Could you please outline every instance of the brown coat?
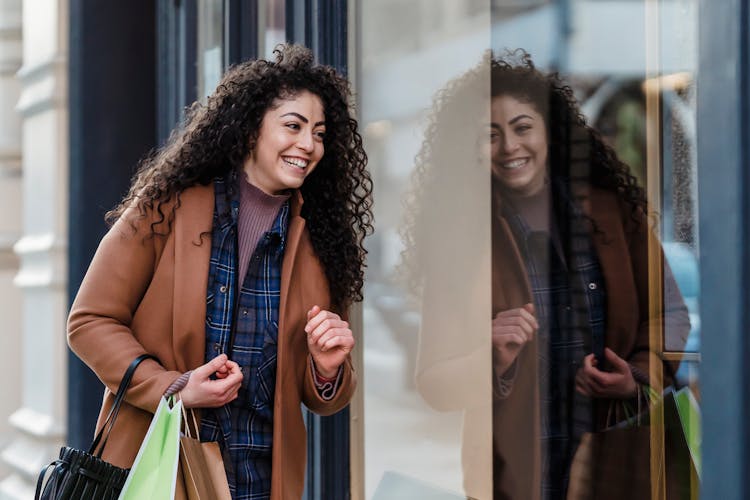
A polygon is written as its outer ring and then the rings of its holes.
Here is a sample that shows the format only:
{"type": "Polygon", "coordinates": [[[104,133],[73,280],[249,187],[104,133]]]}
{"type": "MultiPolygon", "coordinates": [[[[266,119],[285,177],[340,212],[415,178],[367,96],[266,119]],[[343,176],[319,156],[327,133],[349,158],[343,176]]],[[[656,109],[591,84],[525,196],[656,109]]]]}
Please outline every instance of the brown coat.
{"type": "MultiPolygon", "coordinates": [[[[539,434],[539,395],[536,375],[538,358],[535,341],[526,345],[517,359],[519,372],[510,396],[504,400],[493,398],[490,386],[491,366],[490,319],[497,312],[519,307],[533,301],[524,263],[507,222],[501,217],[495,219],[491,247],[492,262],[477,258],[478,266],[486,270],[473,278],[480,282],[491,266],[491,305],[484,297],[489,291],[486,285],[472,293],[466,293],[450,306],[444,304],[434,310],[456,311],[452,317],[432,315],[423,318],[417,374],[418,387],[429,403],[440,410],[465,409],[463,456],[465,490],[468,495],[481,499],[498,498],[529,500],[537,499],[541,480],[539,434]],[[468,316],[487,314],[487,328],[481,331],[464,329],[468,316]],[[500,469],[492,470],[492,449],[501,459],[500,469]],[[451,383],[457,390],[446,390],[451,383]]],[[[665,300],[665,308],[652,317],[649,312],[649,245],[658,259],[662,258],[660,245],[647,226],[645,215],[638,221],[633,220],[631,209],[612,192],[591,188],[575,196],[598,230],[592,238],[603,273],[607,295],[607,318],[606,345],[645,373],[649,373],[649,359],[659,364],[658,347],[649,344],[649,330],[651,323],[665,321],[668,331],[679,338],[672,345],[684,344],[689,330],[687,310],[678,292],[665,300]]],[[[455,286],[431,286],[444,292],[455,286]]]]}
{"type": "MultiPolygon", "coordinates": [[[[206,300],[214,203],[214,185],[193,187],[183,192],[170,229],[164,221],[155,226],[157,235],[147,236],[155,215],[140,220],[132,209],[127,211],[102,240],[73,304],[68,322],[68,340],[72,349],[98,376],[107,386],[97,428],[114,400],[112,396],[129,362],[144,351],[157,356],[162,364],[146,360],[136,372],[104,454],[104,459],[122,467],[131,466],[162,394],[179,375],[204,364],[206,300]]],[[[307,310],[316,304],[325,309],[331,306],[327,279],[320,262],[315,255],[300,211],[302,203],[301,195],[296,191],[292,198],[286,246],[282,268],[276,386],[274,408],[272,499],[299,499],[303,491],[306,455],[306,433],[300,409],[301,402],[316,413],[327,415],[337,412],[349,403],[356,385],[356,379],[350,361],[346,362],[341,385],[333,401],[323,401],[315,390],[304,328],[307,310]]]]}

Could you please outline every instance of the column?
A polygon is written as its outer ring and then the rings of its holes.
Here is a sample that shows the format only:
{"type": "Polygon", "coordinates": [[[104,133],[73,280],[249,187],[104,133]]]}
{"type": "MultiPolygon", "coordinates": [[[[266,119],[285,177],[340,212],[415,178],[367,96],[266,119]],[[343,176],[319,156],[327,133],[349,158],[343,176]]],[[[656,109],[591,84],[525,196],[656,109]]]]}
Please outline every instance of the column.
{"type": "Polygon", "coordinates": [[[65,339],[67,264],[68,176],[68,119],[67,88],[68,0],[24,0],[23,5],[23,65],[17,74],[22,90],[16,108],[22,119],[22,208],[23,212],[22,235],[13,248],[20,261],[20,269],[13,280],[22,295],[21,320],[21,365],[15,380],[21,391],[21,403],[9,420],[14,432],[13,439],[2,451],[0,458],[13,472],[0,483],[0,499],[32,499],[36,480],[41,467],[54,458],[64,440],[67,393],[66,372],[67,349],[65,339]]]}
{"type": "MultiPolygon", "coordinates": [[[[0,365],[0,380],[4,381],[0,401],[0,449],[12,439],[12,428],[7,418],[19,407],[21,400],[21,386],[12,382],[18,380],[21,351],[21,293],[13,284],[13,279],[18,271],[19,261],[13,250],[13,244],[19,239],[21,230],[21,119],[15,108],[20,92],[20,86],[15,75],[21,65],[21,0],[0,0],[0,215],[0,294],[0,315],[3,331],[0,335],[0,351],[5,359],[0,365]]],[[[0,478],[7,476],[11,470],[0,462],[0,478]]]]}

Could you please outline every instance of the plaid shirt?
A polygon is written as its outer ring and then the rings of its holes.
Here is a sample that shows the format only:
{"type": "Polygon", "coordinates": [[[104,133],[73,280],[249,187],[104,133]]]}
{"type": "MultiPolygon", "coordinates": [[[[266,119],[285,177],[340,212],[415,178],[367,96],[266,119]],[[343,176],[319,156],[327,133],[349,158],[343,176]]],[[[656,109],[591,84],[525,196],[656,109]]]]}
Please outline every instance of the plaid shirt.
{"type": "Polygon", "coordinates": [[[254,252],[238,296],[237,257],[237,220],[239,209],[239,188],[228,190],[228,184],[222,179],[215,179],[215,206],[207,296],[206,337],[206,362],[225,352],[242,367],[244,377],[238,398],[221,408],[204,411],[201,427],[201,440],[206,441],[218,441],[222,444],[230,487],[233,498],[258,500],[270,498],[274,401],[281,271],[289,212],[289,201],[284,203],[271,229],[260,239],[254,252]]]}
{"type": "Polygon", "coordinates": [[[604,346],[606,302],[603,275],[591,241],[591,235],[586,219],[570,199],[562,195],[568,210],[565,228],[553,227],[560,236],[556,238],[545,231],[532,231],[521,216],[507,209],[504,214],[511,228],[524,260],[532,290],[538,323],[539,367],[542,462],[542,499],[565,499],[570,465],[583,433],[593,430],[593,400],[575,391],[575,376],[585,356],[592,351],[601,355],[604,346]]]}

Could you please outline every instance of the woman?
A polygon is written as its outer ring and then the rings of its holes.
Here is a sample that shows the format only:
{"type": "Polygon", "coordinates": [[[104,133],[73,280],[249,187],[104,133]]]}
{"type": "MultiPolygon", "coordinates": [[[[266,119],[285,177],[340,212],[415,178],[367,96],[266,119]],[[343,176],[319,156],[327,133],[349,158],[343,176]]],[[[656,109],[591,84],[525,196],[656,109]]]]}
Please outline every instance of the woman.
{"type": "Polygon", "coordinates": [[[230,68],[205,105],[195,104],[164,146],[143,162],[126,197],[107,217],[114,224],[99,247],[74,302],[68,322],[69,346],[92,368],[107,386],[99,424],[111,405],[112,394],[130,361],[144,351],[156,355],[161,362],[145,361],[137,371],[103,458],[122,467],[130,466],[162,395],[174,381],[188,379],[181,395],[185,407],[202,409],[201,440],[218,440],[222,447],[233,498],[301,498],[304,481],[306,440],[300,402],[318,414],[332,414],[347,405],[356,385],[349,354],[355,343],[345,316],[350,305],[361,298],[364,258],[363,237],[371,231],[371,184],[357,124],[349,113],[349,83],[330,67],[315,65],[310,51],[298,46],[280,46],[275,61],[255,60],[230,68]]]}
{"type": "MultiPolygon", "coordinates": [[[[497,499],[565,499],[572,460],[584,433],[604,429],[609,411],[627,401],[635,407],[643,385],[661,387],[671,383],[671,367],[661,362],[660,349],[649,342],[650,324],[665,322],[665,332],[678,338],[669,345],[683,345],[689,330],[687,311],[647,223],[645,194],[629,171],[581,115],[571,89],[554,76],[540,73],[524,52],[488,63],[489,71],[478,71],[451,91],[454,97],[484,78],[490,88],[490,117],[477,109],[488,140],[481,148],[480,163],[489,165],[492,189],[491,211],[492,411],[492,496],[497,499]],[[649,302],[649,246],[655,249],[668,285],[663,307],[654,309],[649,302]],[[665,368],[653,372],[659,380],[648,380],[650,362],[665,368]]],[[[482,344],[470,332],[459,336],[460,324],[445,328],[451,319],[424,316],[417,379],[421,392],[437,408],[468,407],[466,421],[482,417],[481,405],[467,396],[471,391],[445,391],[447,379],[458,388],[475,387],[482,344]],[[447,342],[433,337],[440,328],[453,332],[447,342]]],[[[421,180],[427,184],[442,176],[436,140],[421,152],[421,180]]],[[[481,440],[474,424],[465,425],[464,448],[480,449],[481,440]]],[[[429,270],[424,270],[425,297],[449,287],[432,284],[429,270]]],[[[413,228],[411,256],[417,255],[426,236],[413,228]]],[[[476,463],[466,467],[467,493],[474,491],[476,463]]],[[[471,311],[478,295],[465,294],[472,301],[466,307],[450,299],[455,311],[471,311]]],[[[430,129],[435,137],[453,124],[437,119],[430,129]]],[[[416,225],[423,227],[431,212],[417,210],[416,225]]],[[[444,94],[438,113],[452,106],[444,94]]],[[[466,210],[467,201],[449,204],[455,209],[466,210]]],[[[482,262],[482,247],[473,250],[476,262],[482,262]]],[[[647,472],[650,458],[642,456],[639,463],[647,472]]],[[[443,226],[443,233],[456,233],[464,229],[443,226]]]]}

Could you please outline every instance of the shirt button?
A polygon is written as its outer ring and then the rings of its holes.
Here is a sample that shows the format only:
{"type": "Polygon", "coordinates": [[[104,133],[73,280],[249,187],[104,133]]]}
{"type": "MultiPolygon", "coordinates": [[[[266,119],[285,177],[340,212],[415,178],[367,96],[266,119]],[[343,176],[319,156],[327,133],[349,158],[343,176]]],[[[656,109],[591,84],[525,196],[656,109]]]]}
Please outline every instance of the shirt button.
{"type": "Polygon", "coordinates": [[[214,343],[213,347],[214,349],[217,353],[221,353],[221,344],[219,343],[214,343]]]}
{"type": "Polygon", "coordinates": [[[595,282],[592,282],[588,284],[588,288],[591,290],[596,290],[598,286],[597,285],[595,282]]]}
{"type": "Polygon", "coordinates": [[[220,292],[222,293],[226,293],[227,289],[227,287],[225,286],[221,286],[220,288],[220,292]]]}
{"type": "Polygon", "coordinates": [[[248,313],[247,309],[243,309],[242,312],[243,316],[247,316],[248,314],[248,313]]]}

